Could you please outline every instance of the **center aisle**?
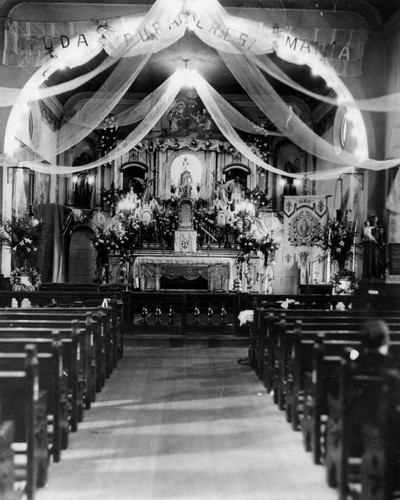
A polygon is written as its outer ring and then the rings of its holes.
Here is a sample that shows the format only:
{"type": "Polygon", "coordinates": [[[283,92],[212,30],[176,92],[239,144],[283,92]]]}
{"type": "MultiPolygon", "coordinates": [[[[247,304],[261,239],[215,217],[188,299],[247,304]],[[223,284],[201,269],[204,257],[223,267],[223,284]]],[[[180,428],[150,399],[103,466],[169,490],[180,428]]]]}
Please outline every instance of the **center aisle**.
{"type": "Polygon", "coordinates": [[[304,451],[301,440],[301,433],[292,431],[283,414],[277,409],[250,368],[236,362],[247,354],[243,347],[224,347],[214,348],[191,345],[175,348],[126,346],[123,358],[90,410],[86,412],[77,434],[70,434],[70,447],[62,453],[61,463],[49,465],[49,486],[37,491],[37,500],[145,500],[149,499],[192,500],[337,500],[337,492],[326,485],[324,467],[314,465],[310,454],[304,451]]]}

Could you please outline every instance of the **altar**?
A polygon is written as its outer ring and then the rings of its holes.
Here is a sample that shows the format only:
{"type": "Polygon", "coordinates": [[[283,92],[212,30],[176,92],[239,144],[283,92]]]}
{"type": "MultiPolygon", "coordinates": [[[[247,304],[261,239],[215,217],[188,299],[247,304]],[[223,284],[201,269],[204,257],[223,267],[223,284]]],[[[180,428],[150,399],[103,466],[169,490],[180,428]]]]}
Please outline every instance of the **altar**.
{"type": "Polygon", "coordinates": [[[230,291],[233,287],[233,271],[234,259],[228,257],[171,255],[172,256],[138,256],[134,262],[132,272],[135,286],[140,286],[141,291],[160,290],[160,281],[163,276],[170,279],[182,277],[188,280],[194,280],[199,277],[201,277],[207,280],[209,291],[230,291]]]}

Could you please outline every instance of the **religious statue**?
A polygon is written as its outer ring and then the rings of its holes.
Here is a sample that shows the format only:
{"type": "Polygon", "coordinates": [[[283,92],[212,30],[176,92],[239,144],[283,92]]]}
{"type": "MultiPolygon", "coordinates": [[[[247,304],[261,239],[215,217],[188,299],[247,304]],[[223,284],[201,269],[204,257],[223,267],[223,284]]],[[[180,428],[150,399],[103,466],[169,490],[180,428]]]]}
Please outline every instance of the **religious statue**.
{"type": "Polygon", "coordinates": [[[214,181],[215,189],[214,194],[214,198],[212,204],[212,208],[217,210],[218,211],[224,211],[228,210],[228,206],[229,204],[226,187],[223,181],[214,181]]]}
{"type": "Polygon", "coordinates": [[[364,224],[362,235],[362,239],[364,251],[363,256],[363,277],[375,277],[382,278],[384,274],[384,267],[385,265],[384,260],[385,232],[383,226],[376,215],[372,215],[364,224]]]}
{"type": "Polygon", "coordinates": [[[237,204],[244,200],[244,189],[241,181],[239,177],[238,176],[233,180],[231,180],[226,183],[226,190],[227,192],[230,196],[230,202],[234,211],[236,208],[237,204]]]}
{"type": "Polygon", "coordinates": [[[192,183],[193,183],[191,174],[189,170],[188,169],[189,166],[188,161],[186,157],[184,157],[183,163],[182,168],[183,166],[183,170],[180,177],[179,194],[180,196],[185,197],[189,197],[191,196],[192,188],[192,183]]]}
{"type": "MultiPolygon", "coordinates": [[[[294,184],[294,178],[292,177],[284,177],[285,181],[286,181],[283,190],[283,196],[291,195],[295,195],[297,194],[297,190],[295,185],[294,184]]],[[[294,173],[298,170],[297,169],[290,161],[286,161],[284,166],[284,170],[289,173],[294,173]]],[[[297,159],[295,162],[298,161],[297,159]]]]}

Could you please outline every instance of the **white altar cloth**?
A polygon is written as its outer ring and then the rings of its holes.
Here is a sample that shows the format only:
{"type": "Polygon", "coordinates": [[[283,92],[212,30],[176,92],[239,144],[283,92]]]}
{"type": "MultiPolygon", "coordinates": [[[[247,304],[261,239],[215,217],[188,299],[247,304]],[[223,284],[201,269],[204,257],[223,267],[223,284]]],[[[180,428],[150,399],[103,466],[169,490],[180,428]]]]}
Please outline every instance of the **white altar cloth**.
{"type": "Polygon", "coordinates": [[[221,291],[227,291],[233,288],[233,268],[234,260],[228,257],[192,256],[181,255],[161,256],[138,256],[133,265],[133,277],[136,283],[140,283],[141,290],[146,290],[146,282],[149,278],[155,281],[155,289],[160,290],[160,277],[174,278],[183,277],[189,280],[193,280],[201,276],[208,280],[208,288],[210,291],[220,288],[216,283],[221,283],[221,291]]]}

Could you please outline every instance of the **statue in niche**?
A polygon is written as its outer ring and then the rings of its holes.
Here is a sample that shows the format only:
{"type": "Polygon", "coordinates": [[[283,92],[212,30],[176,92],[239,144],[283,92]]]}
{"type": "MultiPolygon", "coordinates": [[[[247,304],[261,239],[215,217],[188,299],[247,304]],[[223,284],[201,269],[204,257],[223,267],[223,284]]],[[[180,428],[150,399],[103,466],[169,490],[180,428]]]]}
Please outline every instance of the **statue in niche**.
{"type": "Polygon", "coordinates": [[[383,226],[378,217],[374,214],[369,217],[369,218],[364,224],[362,235],[362,240],[364,249],[363,258],[363,277],[372,277],[381,278],[384,276],[385,262],[385,231],[383,226]]]}
{"type": "MultiPolygon", "coordinates": [[[[295,185],[294,184],[294,178],[292,177],[284,177],[285,181],[286,181],[283,190],[283,195],[286,196],[291,195],[295,195],[297,194],[297,190],[295,185]]],[[[290,161],[286,161],[284,166],[284,170],[289,173],[296,173],[298,170],[299,165],[298,164],[298,160],[296,159],[293,165],[290,161]]]]}
{"type": "Polygon", "coordinates": [[[227,192],[225,183],[222,181],[214,181],[215,190],[214,193],[214,198],[212,202],[212,208],[218,211],[224,211],[228,210],[229,204],[227,192]]]}
{"type": "Polygon", "coordinates": [[[244,200],[244,196],[245,192],[244,188],[240,179],[237,175],[236,178],[231,180],[226,183],[226,190],[230,197],[230,203],[235,211],[237,204],[244,200]]]}
{"type": "Polygon", "coordinates": [[[189,170],[188,169],[189,165],[188,162],[187,157],[184,157],[182,166],[183,170],[180,177],[179,194],[182,197],[190,197],[192,192],[192,183],[193,183],[191,174],[189,170]]]}
{"type": "MultiPolygon", "coordinates": [[[[74,206],[80,208],[90,208],[91,204],[91,200],[93,192],[93,184],[90,183],[89,176],[87,171],[83,171],[78,173],[74,182],[73,190],[74,200],[74,206]]],[[[91,163],[92,159],[90,155],[86,152],[84,152],[73,161],[73,166],[78,166],[85,165],[91,163]]]]}
{"type": "Polygon", "coordinates": [[[130,178],[128,182],[128,191],[126,196],[126,200],[128,201],[130,205],[130,209],[136,214],[137,211],[141,209],[141,200],[138,194],[137,193],[137,184],[133,178],[130,178]]]}

